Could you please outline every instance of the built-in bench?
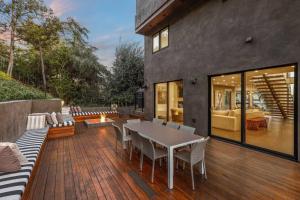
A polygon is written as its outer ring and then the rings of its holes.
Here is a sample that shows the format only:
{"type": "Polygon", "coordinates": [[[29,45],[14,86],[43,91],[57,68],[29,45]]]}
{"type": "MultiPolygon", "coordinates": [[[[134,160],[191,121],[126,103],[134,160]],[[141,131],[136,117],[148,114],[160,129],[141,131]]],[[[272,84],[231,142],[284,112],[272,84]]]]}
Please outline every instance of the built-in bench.
{"type": "Polygon", "coordinates": [[[12,200],[27,199],[32,184],[39,164],[41,155],[46,141],[49,128],[46,128],[26,131],[16,142],[20,150],[29,162],[21,166],[21,170],[11,173],[0,173],[0,200],[12,200]]]}
{"type": "Polygon", "coordinates": [[[54,139],[64,137],[71,136],[75,134],[75,122],[72,116],[70,115],[63,115],[62,114],[64,123],[53,124],[53,125],[48,124],[49,128],[48,139],[54,139]]]}

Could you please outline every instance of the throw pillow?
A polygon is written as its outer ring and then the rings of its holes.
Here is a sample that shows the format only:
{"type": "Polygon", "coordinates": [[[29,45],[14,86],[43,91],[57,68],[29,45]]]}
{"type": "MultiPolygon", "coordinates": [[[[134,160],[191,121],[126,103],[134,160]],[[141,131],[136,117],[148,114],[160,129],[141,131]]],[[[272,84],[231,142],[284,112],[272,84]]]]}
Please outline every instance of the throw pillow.
{"type": "Polygon", "coordinates": [[[0,147],[4,147],[6,146],[10,147],[10,148],[13,152],[15,156],[16,156],[19,161],[20,164],[23,165],[27,163],[28,161],[27,159],[22,153],[19,149],[18,145],[14,143],[4,142],[2,143],[0,143],[0,147]]]}
{"type": "Polygon", "coordinates": [[[82,112],[82,110],[80,106],[77,106],[77,110],[78,112],[82,112]]]}
{"type": "Polygon", "coordinates": [[[12,150],[9,146],[0,146],[0,172],[13,172],[17,171],[21,169],[21,165],[18,159],[15,155],[12,150]],[[4,161],[6,162],[1,162],[4,161]]]}
{"type": "Polygon", "coordinates": [[[59,124],[63,124],[64,122],[63,117],[61,113],[56,113],[56,117],[59,124]]]}
{"type": "Polygon", "coordinates": [[[46,120],[49,125],[53,125],[54,123],[52,119],[50,114],[46,115],[46,120]]]}
{"type": "Polygon", "coordinates": [[[56,117],[56,113],[54,111],[52,114],[51,112],[51,117],[54,124],[58,124],[58,121],[56,117]]]}
{"type": "Polygon", "coordinates": [[[46,119],[45,115],[39,115],[37,116],[28,116],[27,125],[27,130],[38,129],[45,128],[45,121],[46,121],[45,117],[46,119]]]}

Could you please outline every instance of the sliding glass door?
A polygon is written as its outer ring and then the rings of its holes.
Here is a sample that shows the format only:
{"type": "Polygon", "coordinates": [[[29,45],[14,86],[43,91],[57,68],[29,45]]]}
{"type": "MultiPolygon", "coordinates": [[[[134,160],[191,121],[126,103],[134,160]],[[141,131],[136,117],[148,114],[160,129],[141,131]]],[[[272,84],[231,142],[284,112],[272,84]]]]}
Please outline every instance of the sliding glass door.
{"type": "Polygon", "coordinates": [[[295,112],[296,110],[294,102],[296,92],[295,87],[295,64],[289,66],[277,67],[243,72],[236,74],[230,74],[215,76],[211,76],[211,115],[211,135],[223,138],[228,140],[235,141],[241,144],[288,156],[295,156],[295,112]]]}
{"type": "Polygon", "coordinates": [[[237,141],[241,141],[241,74],[231,74],[229,75],[216,76],[211,79],[211,133],[212,135],[232,140],[237,141]]]}
{"type": "Polygon", "coordinates": [[[173,82],[161,83],[155,84],[155,117],[160,119],[164,119],[166,121],[171,121],[182,124],[183,122],[183,81],[171,81],[173,82]]]}

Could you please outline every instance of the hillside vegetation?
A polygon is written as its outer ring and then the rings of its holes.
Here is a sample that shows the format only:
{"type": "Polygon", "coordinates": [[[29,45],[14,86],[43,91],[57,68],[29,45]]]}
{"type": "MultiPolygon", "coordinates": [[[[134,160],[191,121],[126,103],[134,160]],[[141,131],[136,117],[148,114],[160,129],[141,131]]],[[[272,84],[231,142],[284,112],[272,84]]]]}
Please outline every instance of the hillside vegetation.
{"type": "MultiPolygon", "coordinates": [[[[30,86],[27,86],[16,80],[11,78],[5,73],[0,71],[0,101],[19,100],[39,99],[45,99],[45,93],[37,89],[30,86]]],[[[52,98],[52,96],[48,94],[46,98],[52,98]]]]}

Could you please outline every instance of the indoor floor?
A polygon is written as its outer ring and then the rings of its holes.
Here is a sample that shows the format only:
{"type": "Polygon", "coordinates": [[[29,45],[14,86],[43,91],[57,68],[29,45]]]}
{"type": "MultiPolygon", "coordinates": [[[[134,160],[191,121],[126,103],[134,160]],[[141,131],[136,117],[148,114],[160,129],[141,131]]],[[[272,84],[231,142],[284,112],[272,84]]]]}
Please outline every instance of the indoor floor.
{"type": "MultiPolygon", "coordinates": [[[[258,130],[246,130],[246,143],[252,145],[279,152],[290,155],[293,155],[294,151],[294,131],[293,120],[286,119],[286,120],[273,117],[269,127],[267,128],[262,128],[258,130]]],[[[230,131],[214,128],[212,128],[212,133],[213,135],[233,140],[240,141],[241,134],[240,131],[230,131]]]]}

